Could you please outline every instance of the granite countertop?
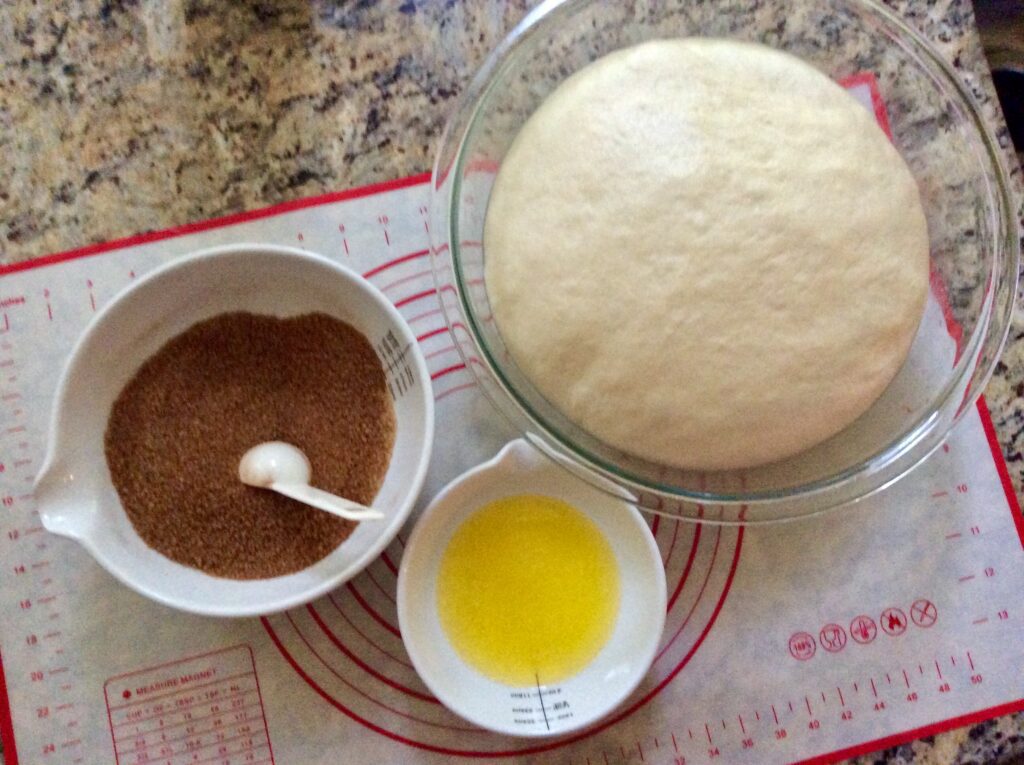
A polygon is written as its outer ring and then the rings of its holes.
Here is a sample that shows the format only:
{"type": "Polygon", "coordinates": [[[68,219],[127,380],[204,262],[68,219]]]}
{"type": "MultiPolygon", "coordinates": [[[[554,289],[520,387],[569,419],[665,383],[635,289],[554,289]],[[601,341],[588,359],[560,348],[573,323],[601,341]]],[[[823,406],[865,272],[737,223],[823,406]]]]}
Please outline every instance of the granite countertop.
{"type": "MultiPolygon", "coordinates": [[[[0,13],[0,143],[6,171],[0,176],[0,262],[15,262],[100,241],[427,170],[451,103],[488,52],[531,4],[496,0],[352,0],[268,0],[226,3],[215,0],[169,0],[159,3],[130,0],[9,0],[0,13]]],[[[1021,174],[997,105],[968,0],[888,0],[891,6],[936,44],[984,106],[1011,168],[1018,206],[1023,200],[1021,174]]],[[[1024,716],[1015,714],[861,758],[856,762],[1004,763],[1024,761],[1024,716]]],[[[1018,314],[1002,361],[986,393],[1018,496],[1024,484],[1024,322],[1018,314]]]]}

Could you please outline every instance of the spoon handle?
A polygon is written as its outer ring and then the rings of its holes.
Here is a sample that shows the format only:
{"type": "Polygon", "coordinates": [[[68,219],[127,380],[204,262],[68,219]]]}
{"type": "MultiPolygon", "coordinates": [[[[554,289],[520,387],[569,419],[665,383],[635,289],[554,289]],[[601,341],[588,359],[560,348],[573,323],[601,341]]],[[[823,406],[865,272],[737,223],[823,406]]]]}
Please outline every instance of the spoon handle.
{"type": "Polygon", "coordinates": [[[267,488],[283,495],[346,519],[357,521],[383,518],[384,514],[379,511],[337,496],[306,484],[292,484],[276,482],[271,484],[267,488]]]}

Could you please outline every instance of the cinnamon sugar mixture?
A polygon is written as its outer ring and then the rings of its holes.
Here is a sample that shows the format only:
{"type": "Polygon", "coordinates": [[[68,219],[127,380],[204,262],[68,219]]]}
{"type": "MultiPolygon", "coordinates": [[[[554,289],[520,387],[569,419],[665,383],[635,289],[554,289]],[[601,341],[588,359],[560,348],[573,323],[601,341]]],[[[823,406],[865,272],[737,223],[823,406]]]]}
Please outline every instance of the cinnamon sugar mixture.
{"type": "Polygon", "coordinates": [[[241,579],[265,578],[295,572],[325,557],[349,536],[357,525],[271,492],[243,485],[238,476],[239,459],[251,446],[278,439],[296,445],[310,458],[314,486],[366,505],[371,503],[384,480],[395,438],[395,416],[382,365],[368,340],[350,325],[319,312],[286,319],[242,313],[226,313],[196,324],[167,343],[139,369],[121,392],[110,413],[105,438],[106,457],[115,488],[134,527],[148,545],[174,560],[218,576],[241,579]]]}

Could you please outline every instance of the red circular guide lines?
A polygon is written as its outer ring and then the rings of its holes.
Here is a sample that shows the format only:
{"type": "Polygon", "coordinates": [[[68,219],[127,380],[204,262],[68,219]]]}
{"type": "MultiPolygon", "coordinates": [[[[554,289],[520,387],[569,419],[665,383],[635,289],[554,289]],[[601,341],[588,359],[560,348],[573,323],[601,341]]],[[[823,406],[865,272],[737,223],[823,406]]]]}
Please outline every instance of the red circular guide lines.
{"type": "Polygon", "coordinates": [[[690,551],[682,574],[678,579],[675,587],[672,593],[668,598],[666,611],[671,612],[680,593],[689,576],[690,571],[699,546],[701,531],[701,526],[697,525],[695,529],[690,551]]]}
{"type": "MultiPolygon", "coordinates": [[[[354,597],[359,590],[378,595],[369,583],[358,577],[331,597],[323,610],[316,604],[262,620],[264,627],[283,658],[322,699],[353,720],[383,736],[415,748],[468,758],[494,758],[522,756],[560,748],[584,739],[628,717],[660,694],[692,659],[716,622],[735,577],[743,538],[742,530],[719,527],[715,533],[693,534],[690,555],[673,554],[669,576],[679,596],[668,616],[671,627],[662,642],[672,646],[652,668],[650,685],[638,692],[616,715],[594,727],[555,742],[523,742],[514,750],[506,739],[478,730],[456,749],[441,732],[466,725],[440,705],[424,700],[429,693],[407,664],[399,641],[354,597]],[[384,641],[382,646],[367,647],[367,639],[384,641]],[[386,646],[389,656],[382,656],[380,649],[386,646]]],[[[667,550],[686,545],[682,533],[687,524],[659,524],[651,530],[665,558],[667,550]]],[[[389,589],[391,583],[377,578],[382,586],[389,589]]]]}
{"type": "Polygon", "coordinates": [[[911,607],[911,618],[916,626],[923,628],[928,628],[934,625],[937,620],[937,609],[934,603],[927,599],[922,599],[915,600],[911,607]]]}
{"type": "MultiPolygon", "coordinates": [[[[597,727],[570,738],[533,748],[507,750],[508,743],[481,731],[480,738],[454,750],[438,732],[464,726],[465,722],[443,709],[422,685],[403,652],[394,612],[393,579],[387,576],[384,565],[395,575],[401,552],[393,547],[365,575],[352,580],[330,597],[326,610],[314,605],[285,614],[285,620],[263,621],[275,645],[294,670],[325,700],[342,713],[379,734],[417,748],[470,757],[502,757],[545,751],[577,741],[632,714],[665,688],[694,655],[715,622],[734,578],[743,531],[725,531],[720,526],[713,533],[694,526],[688,556],[679,520],[670,529],[656,518],[651,523],[651,532],[661,550],[669,579],[668,622],[661,650],[652,667],[652,688],[636,695],[621,713],[597,727]]],[[[416,288],[421,266],[409,265],[410,279],[399,270],[389,274],[395,305],[414,315],[407,320],[414,322],[439,315],[441,309],[428,306],[434,291],[416,288]]],[[[471,387],[472,383],[460,384],[454,373],[464,371],[465,365],[440,363],[438,371],[431,370],[431,380],[450,377],[456,381],[434,398],[471,387]]],[[[436,325],[420,329],[419,342],[448,334],[445,327],[436,325]]],[[[453,347],[443,342],[429,353],[440,361],[453,347]]],[[[416,259],[408,256],[395,266],[416,259]]]]}
{"type": "Polygon", "coordinates": [[[369,663],[362,660],[331,630],[311,603],[305,607],[313,620],[332,644],[336,647],[350,660],[374,678],[407,695],[432,704],[439,704],[438,700],[432,695],[409,687],[389,677],[373,668],[369,663]]]}
{"type": "MultiPolygon", "coordinates": [[[[379,708],[402,718],[429,726],[469,733],[478,732],[478,728],[455,724],[444,724],[418,718],[402,710],[398,709],[378,700],[345,678],[312,644],[308,636],[296,624],[290,612],[284,612],[285,616],[304,645],[324,668],[357,695],[379,708]]],[[[308,676],[301,672],[300,673],[316,690],[317,687],[308,676]]],[[[263,616],[264,627],[267,624],[263,616]]]]}
{"type": "Polygon", "coordinates": [[[358,627],[343,609],[339,607],[332,594],[328,594],[327,599],[349,628],[361,638],[365,645],[373,649],[382,656],[408,670],[415,670],[410,662],[399,657],[392,653],[369,637],[363,630],[358,627]]]}
{"type": "Polygon", "coordinates": [[[875,621],[870,617],[866,615],[858,615],[851,620],[849,631],[851,636],[857,643],[864,644],[871,643],[877,635],[877,627],[875,621]]]}
{"type": "MultiPolygon", "coordinates": [[[[714,570],[714,562],[717,557],[723,527],[718,527],[716,539],[707,573],[695,600],[682,623],[657,654],[651,666],[656,665],[675,643],[689,622],[701,599],[714,570]]],[[[677,596],[686,580],[687,576],[684,572],[675,591],[677,596]]],[[[676,601],[670,601],[669,611],[671,611],[672,604],[676,601]]]]}
{"type": "Polygon", "coordinates": [[[890,636],[897,636],[901,635],[906,631],[907,625],[907,618],[905,614],[901,609],[895,607],[885,608],[880,617],[880,624],[883,630],[890,636]]]}
{"type": "MultiPolygon", "coordinates": [[[[667,568],[672,558],[672,555],[675,548],[675,544],[678,536],[680,522],[677,518],[674,525],[672,537],[667,551],[664,556],[663,565],[667,568]]],[[[654,529],[655,537],[658,531],[654,529]]],[[[656,518],[660,518],[662,516],[656,516],[656,518]]]]}

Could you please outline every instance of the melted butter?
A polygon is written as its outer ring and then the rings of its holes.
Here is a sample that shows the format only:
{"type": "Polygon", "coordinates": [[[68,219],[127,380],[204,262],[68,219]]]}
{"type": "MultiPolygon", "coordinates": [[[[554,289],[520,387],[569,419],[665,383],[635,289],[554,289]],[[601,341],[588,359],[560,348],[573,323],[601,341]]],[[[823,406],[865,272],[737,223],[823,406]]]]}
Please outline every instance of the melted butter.
{"type": "Polygon", "coordinates": [[[442,626],[455,649],[466,662],[491,679],[517,686],[557,682],[578,673],[596,656],[611,634],[619,607],[619,572],[612,548],[594,522],[576,509],[560,500],[538,495],[520,495],[501,499],[479,509],[460,525],[443,554],[438,580],[437,603],[442,626]]]}

